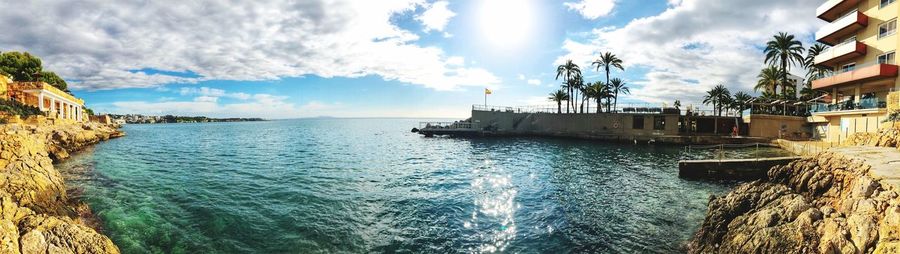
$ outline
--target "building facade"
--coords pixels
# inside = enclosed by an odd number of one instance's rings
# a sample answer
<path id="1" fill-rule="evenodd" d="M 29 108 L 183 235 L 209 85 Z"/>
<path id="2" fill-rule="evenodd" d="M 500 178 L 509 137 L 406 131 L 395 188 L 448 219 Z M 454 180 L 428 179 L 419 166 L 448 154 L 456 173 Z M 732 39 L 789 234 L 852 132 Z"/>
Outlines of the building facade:
<path id="1" fill-rule="evenodd" d="M 25 104 L 39 108 L 43 112 L 49 117 L 59 119 L 72 120 L 78 122 L 83 122 L 89 119 L 85 117 L 84 106 L 84 101 L 55 87 L 44 82 L 13 82 L 8 85 L 7 96 L 12 99 Z"/>
<path id="2" fill-rule="evenodd" d="M 831 46 L 815 58 L 815 64 L 833 70 L 831 74 L 812 80 L 812 88 L 825 93 L 820 103 L 812 107 L 813 118 L 817 120 L 825 141 L 832 142 L 843 142 L 849 136 L 858 132 L 874 132 L 887 125 L 883 121 L 890 111 L 900 109 L 900 98 L 897 94 L 900 82 L 897 78 L 898 70 L 895 53 L 898 47 L 897 22 L 900 5 L 896 0 L 829 0 L 816 9 L 817 17 L 829 23 L 816 32 L 816 41 Z"/>

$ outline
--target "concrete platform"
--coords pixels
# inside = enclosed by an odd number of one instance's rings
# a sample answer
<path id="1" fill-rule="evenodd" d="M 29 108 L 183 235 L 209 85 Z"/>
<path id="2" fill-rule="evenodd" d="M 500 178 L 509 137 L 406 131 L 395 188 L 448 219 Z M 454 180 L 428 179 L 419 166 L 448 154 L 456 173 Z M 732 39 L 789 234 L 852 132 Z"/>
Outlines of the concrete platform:
<path id="1" fill-rule="evenodd" d="M 787 164 L 803 157 L 796 156 L 792 157 L 779 157 L 769 158 L 747 159 L 709 160 L 691 160 L 679 161 L 679 177 L 689 179 L 731 180 L 756 180 L 765 178 L 769 169 L 774 166 Z"/>
<path id="2" fill-rule="evenodd" d="M 872 166 L 868 174 L 875 180 L 896 190 L 900 190 L 900 150 L 892 147 L 880 147 L 860 146 L 858 147 L 844 147 L 832 148 L 829 151 L 852 158 L 863 160 L 866 164 Z"/>

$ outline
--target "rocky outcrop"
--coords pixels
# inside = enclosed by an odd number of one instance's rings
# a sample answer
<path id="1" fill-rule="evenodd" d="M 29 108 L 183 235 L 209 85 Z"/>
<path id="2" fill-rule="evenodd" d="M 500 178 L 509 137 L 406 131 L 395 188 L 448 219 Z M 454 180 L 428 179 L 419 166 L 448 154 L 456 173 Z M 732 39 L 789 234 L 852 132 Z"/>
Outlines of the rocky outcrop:
<path id="1" fill-rule="evenodd" d="M 64 180 L 58 171 L 54 169 L 53 162 L 68 158 L 70 153 L 98 142 L 123 135 L 120 131 L 111 127 L 94 123 L 86 124 L 59 124 L 23 125 L 18 124 L 0 125 L 0 253 L 118 253 L 116 246 L 105 236 L 86 225 L 78 215 L 85 206 L 68 199 Z"/>
<path id="2" fill-rule="evenodd" d="M 896 147 L 900 146 L 900 128 L 885 128 L 876 133 L 859 132 L 849 136 L 847 139 L 847 144 L 855 146 L 871 146 L 892 147 Z"/>
<path id="3" fill-rule="evenodd" d="M 688 245 L 689 253 L 900 253 L 900 200 L 897 188 L 873 178 L 869 171 L 872 167 L 860 159 L 833 152 L 826 152 L 813 157 L 809 157 L 781 166 L 774 167 L 769 170 L 766 179 L 740 185 L 736 189 L 724 196 L 711 198 L 706 219 Z"/>

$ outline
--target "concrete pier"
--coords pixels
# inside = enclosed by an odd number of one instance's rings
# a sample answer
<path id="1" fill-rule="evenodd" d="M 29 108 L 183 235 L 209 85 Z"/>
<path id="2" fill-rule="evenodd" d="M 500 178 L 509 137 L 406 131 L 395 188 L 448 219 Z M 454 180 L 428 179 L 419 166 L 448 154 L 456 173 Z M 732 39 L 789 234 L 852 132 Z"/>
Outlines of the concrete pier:
<path id="1" fill-rule="evenodd" d="M 802 157 L 796 156 L 794 157 L 780 157 L 770 158 L 748 159 L 710 160 L 691 160 L 679 161 L 679 177 L 689 179 L 735 180 L 756 180 L 765 178 L 768 170 L 774 166 L 787 164 Z"/>

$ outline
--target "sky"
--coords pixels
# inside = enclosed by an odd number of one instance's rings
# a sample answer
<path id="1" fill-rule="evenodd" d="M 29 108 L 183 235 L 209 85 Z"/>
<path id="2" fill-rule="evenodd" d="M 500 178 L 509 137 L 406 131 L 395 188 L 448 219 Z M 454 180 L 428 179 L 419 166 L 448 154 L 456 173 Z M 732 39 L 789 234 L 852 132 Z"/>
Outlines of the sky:
<path id="1" fill-rule="evenodd" d="M 562 84 L 556 77 L 556 66 L 570 59 L 582 67 L 586 81 L 602 81 L 606 76 L 589 65 L 602 52 L 612 52 L 624 61 L 625 71 L 613 71 L 610 76 L 624 79 L 633 93 L 620 96 L 620 104 L 637 103 L 661 104 L 681 100 L 682 104 L 698 106 L 705 90 L 722 83 L 732 91 L 751 92 L 764 61 L 763 44 L 779 31 L 796 35 L 807 46 L 811 45 L 815 31 L 826 23 L 815 18 L 815 9 L 822 0 L 567 0 L 361 0 L 177 1 L 35 0 L 1 2 L 0 23 L 8 28 L 0 38 L 0 51 L 27 51 L 42 58 L 45 70 L 53 71 L 65 78 L 74 94 L 85 99 L 88 107 L 99 113 L 225 117 L 260 117 L 270 119 L 313 117 L 468 117 L 473 104 L 485 104 L 484 88 L 492 89 L 486 104 L 503 106 L 556 105 L 546 98 Z M 795 66 L 791 72 L 801 76 L 806 72 Z"/>

